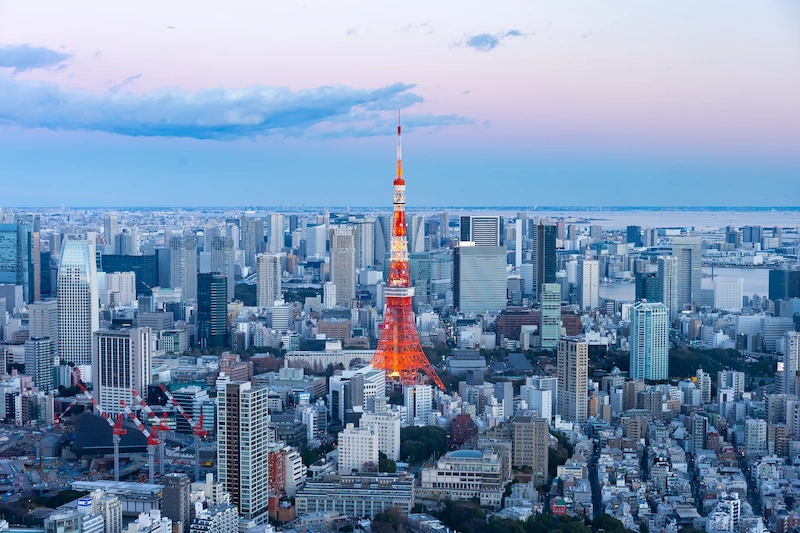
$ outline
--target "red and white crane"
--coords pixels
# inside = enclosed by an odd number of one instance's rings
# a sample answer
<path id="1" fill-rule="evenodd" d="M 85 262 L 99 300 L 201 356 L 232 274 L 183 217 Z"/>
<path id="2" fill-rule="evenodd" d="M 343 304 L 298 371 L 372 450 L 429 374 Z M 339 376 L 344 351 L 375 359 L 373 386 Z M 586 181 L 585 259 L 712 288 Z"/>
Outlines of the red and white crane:
<path id="1" fill-rule="evenodd" d="M 165 415 L 159 418 L 142 397 L 135 389 L 132 389 L 132 395 L 136 401 L 149 416 L 152 427 L 158 431 L 164 432 L 173 430 L 168 424 Z M 161 438 L 160 441 L 159 466 L 161 476 L 165 475 L 165 453 L 166 439 Z"/>
<path id="2" fill-rule="evenodd" d="M 147 439 L 149 471 L 149 483 L 154 483 L 155 473 L 155 459 L 156 449 L 160 446 L 161 442 L 158 438 L 157 434 L 157 430 L 155 426 L 152 427 L 152 433 L 146 429 L 144 425 L 136 416 L 130 408 L 124 401 L 119 401 L 125 413 L 134 423 L 139 431 L 143 433 Z"/>
<path id="3" fill-rule="evenodd" d="M 203 429 L 203 422 L 204 416 L 201 414 L 197 423 L 186 412 L 163 384 L 159 384 L 158 386 L 167 398 L 181 414 L 187 422 L 191 428 L 194 436 L 195 458 L 195 482 L 199 481 L 200 455 L 200 441 L 208 436 L 208 431 Z"/>

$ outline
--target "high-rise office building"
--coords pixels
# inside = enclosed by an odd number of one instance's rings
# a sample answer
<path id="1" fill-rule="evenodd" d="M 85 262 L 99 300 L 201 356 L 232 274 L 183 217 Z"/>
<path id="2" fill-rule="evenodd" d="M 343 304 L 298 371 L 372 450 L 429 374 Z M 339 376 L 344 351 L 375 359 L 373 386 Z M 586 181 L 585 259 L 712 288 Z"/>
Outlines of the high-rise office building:
<path id="1" fill-rule="evenodd" d="M 163 515 L 172 520 L 173 526 L 180 525 L 182 533 L 188 533 L 190 529 L 192 513 L 191 496 L 191 483 L 189 477 L 183 473 L 171 473 L 164 476 L 163 481 L 164 488 L 162 490 L 162 511 Z"/>
<path id="2" fill-rule="evenodd" d="M 268 250 L 272 253 L 280 253 L 284 247 L 284 237 L 285 233 L 284 228 L 284 219 L 283 214 L 273 213 L 269 215 L 268 234 Z"/>
<path id="3" fill-rule="evenodd" d="M 680 274 L 678 258 L 670 256 L 666 256 L 658 258 L 658 269 L 659 291 L 657 300 L 667 306 L 669 315 L 670 322 L 674 321 L 681 309 L 679 302 L 679 276 Z"/>
<path id="4" fill-rule="evenodd" d="M 103 236 L 107 244 L 105 249 L 111 254 L 117 254 L 116 245 L 116 237 L 118 233 L 118 215 L 115 213 L 106 213 L 104 216 L 104 231 Z"/>
<path id="5" fill-rule="evenodd" d="M 218 426 L 217 431 L 218 475 L 219 481 L 230 495 L 231 503 L 237 506 L 241 515 L 247 520 L 265 521 L 267 516 L 269 493 L 268 457 L 269 439 L 268 387 L 254 387 L 248 382 L 218 382 Z"/>
<path id="6" fill-rule="evenodd" d="M 626 243 L 632 244 L 636 247 L 640 247 L 643 245 L 642 238 L 642 230 L 641 226 L 629 225 L 626 229 Z"/>
<path id="7" fill-rule="evenodd" d="M 584 259 L 578 262 L 577 269 L 577 281 L 579 305 L 581 310 L 589 310 L 596 309 L 599 305 L 599 265 L 597 260 Z"/>
<path id="8" fill-rule="evenodd" d="M 718 280 L 714 282 L 714 308 L 724 310 L 740 312 L 743 304 L 743 278 L 739 278 L 735 280 Z"/>
<path id="9" fill-rule="evenodd" d="M 657 272 L 646 271 L 644 272 L 636 272 L 635 277 L 635 297 L 636 301 L 644 300 L 652 302 L 658 302 L 661 283 Z"/>
<path id="10" fill-rule="evenodd" d="M 256 266 L 256 255 L 258 251 L 259 243 L 263 243 L 263 221 L 259 225 L 260 220 L 255 218 L 254 213 L 249 213 L 242 216 L 239 221 L 240 227 L 240 249 L 244 251 L 245 266 L 252 268 Z M 258 228 L 262 228 L 260 232 Z"/>
<path id="11" fill-rule="evenodd" d="M 353 224 L 355 240 L 355 260 L 357 269 L 370 268 L 373 264 L 375 252 L 375 225 L 373 220 L 359 220 Z"/>
<path id="12" fill-rule="evenodd" d="M 326 282 L 323 287 L 323 307 L 326 309 L 331 309 L 337 306 L 336 298 L 336 285 L 331 282 Z"/>
<path id="13" fill-rule="evenodd" d="M 194 236 L 173 236 L 170 240 L 170 277 L 172 288 L 181 288 L 184 300 L 192 300 L 197 298 L 198 285 L 197 268 L 197 242 Z"/>
<path id="14" fill-rule="evenodd" d="M 235 252 L 232 238 L 225 236 L 220 236 L 216 235 L 211 237 L 210 247 L 211 249 L 211 271 L 221 273 L 226 277 L 227 283 L 227 295 L 228 301 L 233 301 L 235 293 Z"/>
<path id="15" fill-rule="evenodd" d="M 770 300 L 776 301 L 780 299 L 784 300 L 795 298 L 800 298 L 800 270 L 771 269 L 768 274 L 769 278 L 768 283 L 769 283 L 768 294 Z"/>
<path id="16" fill-rule="evenodd" d="M 453 266 L 453 287 L 454 307 L 464 313 L 489 311 L 498 312 L 506 307 L 507 300 L 506 291 L 506 247 L 476 246 L 469 242 L 462 242 L 455 248 Z"/>
<path id="17" fill-rule="evenodd" d="M 306 252 L 306 258 L 324 258 L 327 254 L 327 230 L 325 225 L 310 225 L 305 228 Z"/>
<path id="18" fill-rule="evenodd" d="M 409 244 L 409 253 L 420 253 L 425 252 L 425 219 L 424 215 L 412 215 L 409 220 L 407 232 Z"/>
<path id="19" fill-rule="evenodd" d="M 630 358 L 630 378 L 659 381 L 668 379 L 669 342 L 668 333 L 668 311 L 664 303 L 638 302 L 631 311 Z"/>
<path id="20" fill-rule="evenodd" d="M 257 257 L 257 306 L 260 308 L 271 308 L 276 300 L 282 300 L 282 287 L 281 264 L 280 257 L 275 254 L 259 254 Z"/>
<path id="21" fill-rule="evenodd" d="M 387 255 L 390 251 L 391 227 L 391 217 L 384 215 L 380 215 L 375 218 L 374 226 L 374 242 L 375 246 L 374 257 L 374 264 L 378 264 L 382 265 L 386 259 Z"/>
<path id="22" fill-rule="evenodd" d="M 197 287 L 198 313 L 197 317 L 198 331 L 198 341 L 203 346 L 209 348 L 226 346 L 228 329 L 227 320 L 227 282 L 224 275 L 217 273 L 200 273 L 198 277 Z"/>
<path id="23" fill-rule="evenodd" d="M 55 388 L 54 374 L 56 343 L 53 339 L 47 338 L 30 337 L 24 344 L 25 366 L 25 374 L 31 377 L 40 391 L 47 393 Z"/>
<path id="24" fill-rule="evenodd" d="M 39 244 L 39 217 L 34 215 L 18 216 L 7 215 L 0 219 L 0 284 L 21 285 L 23 292 L 23 299 L 27 304 L 40 299 L 41 272 Z"/>
<path id="25" fill-rule="evenodd" d="M 99 298 L 94 243 L 75 235 L 69 235 L 63 243 L 58 278 L 58 352 L 62 363 L 72 363 L 76 365 L 92 365 L 92 334 L 99 329 L 99 311 L 98 306 Z"/>
<path id="26" fill-rule="evenodd" d="M 353 227 L 340 227 L 333 229 L 330 258 L 331 264 L 331 280 L 336 286 L 336 300 L 338 305 L 349 307 L 351 301 L 355 299 L 356 293 L 355 237 Z"/>
<path id="27" fill-rule="evenodd" d="M 542 285 L 541 300 L 541 345 L 542 349 L 553 350 L 558 347 L 558 343 L 561 333 L 561 285 L 556 283 L 546 283 Z"/>
<path id="28" fill-rule="evenodd" d="M 678 279 L 678 305 L 681 310 L 688 305 L 700 306 L 701 300 L 702 256 L 702 239 L 698 237 L 674 237 L 672 244 L 672 255 L 678 259 L 679 274 Z"/>
<path id="29" fill-rule="evenodd" d="M 588 385 L 588 343 L 583 337 L 564 337 L 559 340 L 557 359 L 558 387 L 557 397 L 558 407 L 557 413 L 567 421 L 582 423 L 586 421 L 588 413 L 587 407 Z"/>
<path id="30" fill-rule="evenodd" d="M 443 211 L 440 215 L 440 241 L 436 247 L 437 248 L 443 245 L 449 238 L 449 215 L 447 211 Z"/>
<path id="31" fill-rule="evenodd" d="M 500 216 L 461 216 L 460 237 L 459 241 L 466 242 L 473 242 L 475 246 L 482 247 L 498 247 L 502 245 L 502 221 Z"/>
<path id="32" fill-rule="evenodd" d="M 41 339 L 47 338 L 53 341 L 55 355 L 58 356 L 58 301 L 54 298 L 42 301 L 34 302 L 28 306 L 29 314 L 29 337 Z"/>
<path id="33" fill-rule="evenodd" d="M 742 238 L 743 242 L 750 243 L 760 243 L 762 239 L 762 228 L 759 226 L 743 226 L 742 229 Z"/>
<path id="34" fill-rule="evenodd" d="M 534 227 L 533 250 L 534 276 L 534 285 L 532 293 L 535 294 L 537 301 L 541 301 L 542 291 L 542 285 L 546 283 L 556 283 L 556 226 L 539 224 Z"/>
<path id="35" fill-rule="evenodd" d="M 92 371 L 93 395 L 98 404 L 108 413 L 115 415 L 123 411 L 119 402 L 123 401 L 134 410 L 140 407 L 133 400 L 132 389 L 144 394 L 151 383 L 152 367 L 152 350 L 153 338 L 151 329 L 146 327 L 117 330 L 98 330 L 94 335 Z"/>

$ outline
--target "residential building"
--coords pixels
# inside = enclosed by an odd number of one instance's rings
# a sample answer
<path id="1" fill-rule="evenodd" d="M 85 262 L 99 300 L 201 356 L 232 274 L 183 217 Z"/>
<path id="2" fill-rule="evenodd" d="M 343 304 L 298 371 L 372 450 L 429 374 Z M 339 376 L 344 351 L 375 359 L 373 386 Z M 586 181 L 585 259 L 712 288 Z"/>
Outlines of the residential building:
<path id="1" fill-rule="evenodd" d="M 548 482 L 549 419 L 537 418 L 526 416 L 518 416 L 513 420 L 512 429 L 512 450 L 513 454 L 512 466 L 516 468 L 527 466 L 532 467 L 532 479 L 537 487 Z"/>
<path id="2" fill-rule="evenodd" d="M 679 258 L 671 256 L 667 256 L 658 258 L 658 268 L 659 290 L 657 300 L 667 306 L 669 314 L 670 323 L 674 321 L 678 315 L 681 309 L 679 298 L 679 277 L 680 273 L 679 266 Z"/>
<path id="3" fill-rule="evenodd" d="M 577 271 L 577 281 L 579 306 L 581 310 L 589 310 L 596 309 L 599 305 L 599 265 L 597 260 L 584 259 L 578 262 Z"/>
<path id="4" fill-rule="evenodd" d="M 350 227 L 340 227 L 334 229 L 332 234 L 330 258 L 331 264 L 330 270 L 331 274 L 330 280 L 336 287 L 336 303 L 341 306 L 349 307 L 356 294 L 355 234 L 354 229 Z"/>
<path id="5" fill-rule="evenodd" d="M 630 377 L 634 379 L 653 380 L 668 380 L 669 345 L 668 330 L 668 309 L 663 303 L 642 301 L 635 304 L 631 312 L 630 345 Z"/>
<path id="6" fill-rule="evenodd" d="M 537 301 L 542 301 L 543 284 L 556 284 L 556 225 L 549 225 L 539 224 L 534 227 L 533 242 L 534 285 L 532 295 L 533 293 Z"/>
<path id="7" fill-rule="evenodd" d="M 190 533 L 238 533 L 239 529 L 238 524 L 238 514 L 235 506 L 228 504 L 218 504 L 199 511 L 191 524 Z"/>
<path id="8" fill-rule="evenodd" d="M 225 276 L 227 283 L 227 301 L 233 301 L 235 293 L 235 251 L 232 237 L 215 235 L 211 237 L 211 268 L 210 272 L 218 272 Z"/>
<path id="9" fill-rule="evenodd" d="M 558 378 L 558 412 L 564 420 L 581 423 L 587 421 L 588 369 L 588 343 L 583 337 L 563 337 L 559 342 L 557 358 Z"/>
<path id="10" fill-rule="evenodd" d="M 347 424 L 344 430 L 338 434 L 338 469 L 341 474 L 349 474 L 353 472 L 364 472 L 377 471 L 379 459 L 378 436 L 371 426 L 355 428 L 353 424 Z"/>
<path id="11" fill-rule="evenodd" d="M 172 520 L 173 526 L 178 526 L 183 533 L 188 533 L 191 526 L 192 505 L 190 500 L 191 492 L 191 483 L 189 478 L 186 474 L 180 473 L 171 473 L 165 475 L 162 481 L 164 487 L 162 491 L 162 512 L 164 516 Z"/>
<path id="12" fill-rule="evenodd" d="M 433 396 L 433 386 L 420 384 L 418 385 L 404 385 L 404 397 L 407 416 L 406 423 L 409 425 L 424 426 L 429 424 L 432 412 Z"/>
<path id="13" fill-rule="evenodd" d="M 282 300 L 282 289 L 281 260 L 277 254 L 257 254 L 257 306 L 260 308 L 271 308 L 275 301 Z"/>
<path id="14" fill-rule="evenodd" d="M 41 338 L 31 337 L 25 343 L 25 374 L 31 377 L 40 391 L 47 393 L 56 388 L 56 384 L 54 380 L 54 368 L 56 364 L 55 342 L 49 338 Z"/>
<path id="15" fill-rule="evenodd" d="M 386 455 L 389 460 L 400 461 L 400 435 L 401 421 L 399 416 L 395 412 L 387 411 L 374 413 L 367 412 L 362 415 L 359 423 L 361 428 L 369 428 L 375 433 L 377 440 L 378 450 Z"/>
<path id="16" fill-rule="evenodd" d="M 217 432 L 218 474 L 219 480 L 231 497 L 231 503 L 239 508 L 239 513 L 247 520 L 254 520 L 263 524 L 267 518 L 268 498 L 269 494 L 268 485 L 269 418 L 268 407 L 268 387 L 252 387 L 249 382 L 229 382 L 218 381 L 218 423 Z"/>

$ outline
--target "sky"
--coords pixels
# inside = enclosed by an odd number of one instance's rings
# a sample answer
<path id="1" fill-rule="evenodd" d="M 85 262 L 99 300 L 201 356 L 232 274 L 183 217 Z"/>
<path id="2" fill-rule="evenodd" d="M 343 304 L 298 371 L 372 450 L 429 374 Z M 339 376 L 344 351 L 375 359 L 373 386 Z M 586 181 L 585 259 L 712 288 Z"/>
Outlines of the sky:
<path id="1" fill-rule="evenodd" d="M 798 206 L 800 199 L 800 4 L 795 1 L 633 1 L 591 2 L 514 0 L 421 2 L 201 0 L 106 2 L 98 0 L 0 0 L 0 207 L 71 206 L 389 206 L 394 168 L 396 112 L 401 110 L 408 208 L 435 206 Z"/>

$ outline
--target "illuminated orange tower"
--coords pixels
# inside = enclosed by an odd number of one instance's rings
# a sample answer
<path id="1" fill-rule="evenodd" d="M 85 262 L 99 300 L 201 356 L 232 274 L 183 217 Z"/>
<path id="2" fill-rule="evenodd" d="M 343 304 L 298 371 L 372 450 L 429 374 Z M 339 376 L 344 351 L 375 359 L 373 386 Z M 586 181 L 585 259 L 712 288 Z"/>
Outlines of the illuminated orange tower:
<path id="1" fill-rule="evenodd" d="M 383 324 L 378 346 L 371 362 L 372 367 L 385 370 L 388 378 L 407 384 L 413 384 L 418 382 L 420 370 L 430 378 L 444 391 L 443 384 L 422 350 L 417 331 L 412 303 L 414 288 L 410 286 L 408 259 L 407 229 L 405 213 L 405 183 L 402 170 L 401 130 L 398 111 L 396 176 L 394 180 L 394 196 L 389 279 L 385 290 L 386 302 Z"/>

